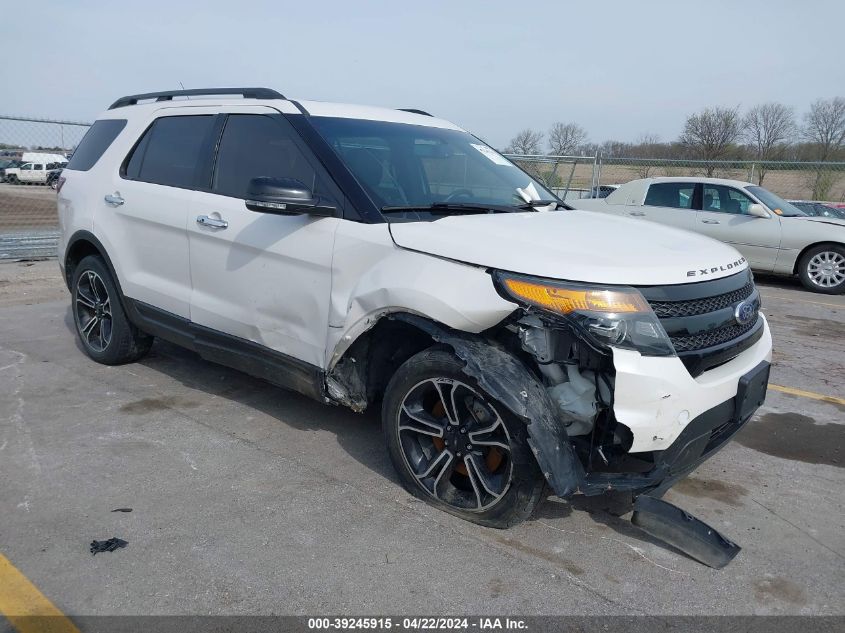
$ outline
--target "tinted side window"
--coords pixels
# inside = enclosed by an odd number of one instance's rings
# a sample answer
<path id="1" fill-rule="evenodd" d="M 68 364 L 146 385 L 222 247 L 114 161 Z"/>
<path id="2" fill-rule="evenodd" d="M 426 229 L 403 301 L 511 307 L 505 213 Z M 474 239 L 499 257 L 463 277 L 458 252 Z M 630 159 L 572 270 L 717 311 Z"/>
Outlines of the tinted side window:
<path id="1" fill-rule="evenodd" d="M 703 195 L 702 210 L 707 211 L 713 211 L 737 214 L 743 214 L 747 213 L 748 206 L 752 203 L 751 199 L 739 191 L 733 188 L 720 185 L 705 185 Z"/>
<path id="2" fill-rule="evenodd" d="M 213 180 L 212 189 L 215 193 L 245 199 L 250 180 L 259 177 L 292 178 L 300 181 L 312 190 L 316 192 L 316 173 L 292 139 L 293 132 L 284 127 L 281 122 L 264 115 L 229 115 L 220 143 Z"/>
<path id="3" fill-rule="evenodd" d="M 66 168 L 74 170 L 85 171 L 91 169 L 123 129 L 128 121 L 122 119 L 103 119 L 95 122 L 86 133 L 73 154 Z"/>
<path id="4" fill-rule="evenodd" d="M 684 209 L 691 209 L 692 207 L 695 187 L 695 183 L 676 183 L 657 183 L 650 186 L 644 202 L 645 206 L 654 206 Z"/>
<path id="5" fill-rule="evenodd" d="M 126 167 L 125 174 L 127 178 L 157 184 L 185 188 L 193 188 L 196 169 L 203 143 L 213 124 L 214 119 L 212 115 L 185 116 L 164 117 L 157 119 L 144 135 L 133 151 Z"/>

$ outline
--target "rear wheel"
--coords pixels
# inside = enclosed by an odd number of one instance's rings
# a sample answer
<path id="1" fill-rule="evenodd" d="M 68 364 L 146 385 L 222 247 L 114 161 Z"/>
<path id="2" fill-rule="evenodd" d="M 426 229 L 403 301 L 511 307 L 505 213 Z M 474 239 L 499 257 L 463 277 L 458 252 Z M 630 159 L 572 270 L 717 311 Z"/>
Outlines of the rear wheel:
<path id="1" fill-rule="evenodd" d="M 845 247 L 835 244 L 823 244 L 812 248 L 805 253 L 799 263 L 799 276 L 804 286 L 811 291 L 827 294 L 840 294 L 845 292 Z"/>
<path id="2" fill-rule="evenodd" d="M 95 361 L 109 365 L 114 365 L 137 361 L 148 352 L 153 342 L 153 337 L 143 333 L 130 323 L 123 309 L 116 286 L 103 260 L 97 256 L 87 256 L 77 265 L 74 271 L 72 286 L 72 306 L 77 332 L 85 352 Z"/>
<path id="3" fill-rule="evenodd" d="M 431 348 L 415 355 L 398 369 L 387 388 L 383 405 L 383 427 L 391 459 L 406 490 L 435 506 L 472 522 L 504 529 L 529 517 L 544 490 L 544 480 L 527 442 L 527 427 L 479 386 L 475 380 L 463 372 L 463 363 L 450 352 Z"/>

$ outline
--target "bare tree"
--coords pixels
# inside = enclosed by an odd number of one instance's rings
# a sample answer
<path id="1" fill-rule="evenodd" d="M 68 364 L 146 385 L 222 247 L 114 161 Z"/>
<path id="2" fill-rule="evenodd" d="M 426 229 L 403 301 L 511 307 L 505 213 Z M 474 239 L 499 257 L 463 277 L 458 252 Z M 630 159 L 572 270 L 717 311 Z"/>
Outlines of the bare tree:
<path id="1" fill-rule="evenodd" d="M 813 103 L 809 112 L 804 115 L 805 125 L 803 132 L 806 139 L 817 146 L 818 160 L 827 161 L 839 150 L 845 145 L 845 98 L 838 97 L 828 100 L 820 99 Z"/>
<path id="2" fill-rule="evenodd" d="M 804 136 L 815 147 L 817 159 L 823 163 L 835 158 L 845 144 L 845 98 L 837 97 L 829 100 L 820 99 L 813 103 L 809 112 L 805 114 Z M 813 199 L 826 199 L 837 179 L 836 175 L 831 169 L 818 169 L 813 181 Z"/>
<path id="3" fill-rule="evenodd" d="M 699 113 L 691 115 L 687 118 L 680 142 L 691 150 L 697 157 L 706 161 L 714 161 L 725 157 L 731 147 L 740 136 L 741 124 L 738 107 L 732 108 L 714 107 L 716 108 L 706 108 Z M 712 176 L 716 166 L 709 162 L 705 166 L 706 176 Z"/>
<path id="4" fill-rule="evenodd" d="M 542 149 L 543 133 L 528 129 L 524 129 L 517 134 L 510 142 L 509 146 L 505 149 L 506 153 L 529 155 L 536 155 L 542 153 Z"/>
<path id="5" fill-rule="evenodd" d="M 519 132 L 510 142 L 509 146 L 505 149 L 505 153 L 527 155 L 538 155 L 543 153 L 542 145 L 543 139 L 543 133 L 526 128 Z M 546 182 L 548 176 L 547 169 L 543 164 L 533 160 L 516 160 L 517 164 L 528 173 L 542 182 Z"/>
<path id="6" fill-rule="evenodd" d="M 641 159 L 634 163 L 634 170 L 639 178 L 647 178 L 651 176 L 656 166 L 656 160 L 653 162 L 648 159 L 658 159 L 663 152 L 664 147 L 658 135 L 649 133 L 645 133 L 640 135 L 631 150 L 635 158 Z"/>
<path id="7" fill-rule="evenodd" d="M 754 106 L 745 115 L 742 122 L 744 139 L 754 148 L 755 158 L 762 160 L 778 160 L 783 157 L 786 147 L 794 138 L 796 130 L 795 119 L 793 109 L 780 103 L 767 103 Z M 766 171 L 765 166 L 761 164 L 758 173 L 758 184 L 762 184 Z"/>
<path id="8" fill-rule="evenodd" d="M 623 158 L 630 154 L 631 144 L 623 141 L 619 141 L 611 139 L 603 142 L 601 145 L 601 153 L 604 158 Z"/>
<path id="9" fill-rule="evenodd" d="M 562 123 L 558 122 L 553 125 L 549 132 L 549 143 L 551 151 L 550 154 L 558 156 L 572 155 L 577 149 L 587 141 L 588 136 L 586 130 L 576 123 Z"/>

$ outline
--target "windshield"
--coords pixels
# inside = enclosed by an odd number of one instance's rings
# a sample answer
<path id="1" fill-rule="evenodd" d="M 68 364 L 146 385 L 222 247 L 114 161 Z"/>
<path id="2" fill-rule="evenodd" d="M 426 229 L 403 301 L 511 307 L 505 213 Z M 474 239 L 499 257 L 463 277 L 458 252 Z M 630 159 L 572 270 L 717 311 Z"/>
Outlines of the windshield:
<path id="1" fill-rule="evenodd" d="M 755 196 L 776 214 L 788 217 L 803 217 L 808 215 L 790 203 L 784 200 L 775 194 L 759 186 L 748 186 L 747 190 Z"/>
<path id="2" fill-rule="evenodd" d="M 480 140 L 463 131 L 380 121 L 323 117 L 311 117 L 311 122 L 348 167 L 379 209 L 391 208 L 391 219 L 395 218 L 396 207 L 409 207 L 408 215 L 414 219 L 435 219 L 443 217 L 442 213 L 421 213 L 413 210 L 426 209 L 434 205 L 463 205 L 468 212 L 473 206 L 493 205 L 515 211 L 531 200 L 556 201 L 556 197 L 541 184 Z"/>

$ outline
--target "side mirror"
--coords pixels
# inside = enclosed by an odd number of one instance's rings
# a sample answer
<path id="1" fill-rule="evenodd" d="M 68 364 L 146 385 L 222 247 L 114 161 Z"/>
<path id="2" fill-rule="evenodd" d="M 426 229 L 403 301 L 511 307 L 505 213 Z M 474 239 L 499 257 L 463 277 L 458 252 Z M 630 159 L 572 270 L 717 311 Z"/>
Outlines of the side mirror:
<path id="1" fill-rule="evenodd" d="M 246 207 L 252 211 L 282 215 L 300 215 L 304 214 L 325 217 L 339 217 L 339 211 L 336 206 L 324 203 L 320 198 L 314 196 L 308 187 L 296 179 L 260 177 L 250 181 L 247 191 Z"/>
<path id="2" fill-rule="evenodd" d="M 757 203 L 753 203 L 748 206 L 747 214 L 753 217 L 762 218 L 768 218 L 771 216 L 766 209 L 761 204 Z"/>

